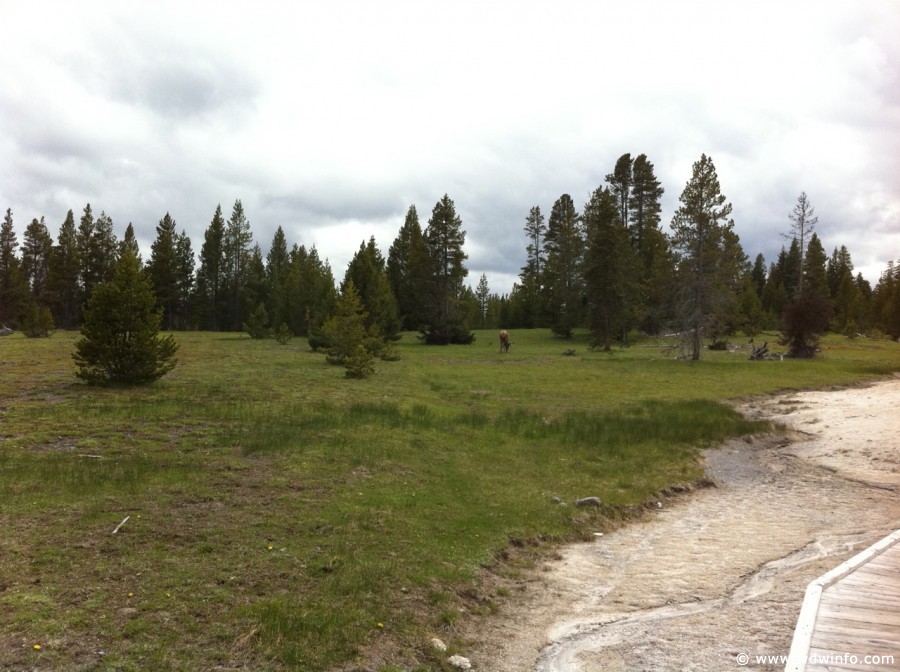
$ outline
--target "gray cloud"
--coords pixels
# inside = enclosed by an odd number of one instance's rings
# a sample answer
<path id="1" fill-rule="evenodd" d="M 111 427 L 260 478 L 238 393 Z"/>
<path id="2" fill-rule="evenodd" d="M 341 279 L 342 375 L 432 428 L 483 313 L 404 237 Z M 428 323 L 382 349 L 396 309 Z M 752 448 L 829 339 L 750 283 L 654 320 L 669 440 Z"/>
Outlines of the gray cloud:
<path id="1" fill-rule="evenodd" d="M 801 191 L 807 191 L 820 218 L 819 233 L 827 250 L 846 243 L 858 267 L 873 281 L 890 258 L 900 257 L 900 45 L 900 8 L 875 0 L 846 4 L 765 2 L 743 7 L 710 1 L 664 4 L 421 3 L 400 1 L 379 5 L 344 3 L 233 8 L 211 3 L 160 3 L 150 10 L 87 2 L 48 16 L 32 5 L 0 6 L 0 17 L 9 28 L 0 86 L 0 204 L 13 209 L 20 232 L 32 217 L 45 215 L 52 229 L 70 207 L 78 214 L 87 202 L 113 216 L 119 235 L 130 220 L 148 249 L 158 221 L 168 210 L 199 249 L 217 203 L 228 217 L 234 200 L 241 198 L 260 246 L 266 249 L 278 225 L 292 243 L 317 246 L 339 277 L 361 241 L 373 234 L 385 254 L 412 203 L 425 227 L 435 201 L 448 192 L 464 222 L 472 284 L 485 271 L 494 291 L 508 292 L 525 259 L 524 218 L 535 204 L 548 216 L 554 200 L 568 192 L 580 209 L 622 153 L 648 154 L 664 187 L 662 222 L 666 229 L 694 163 L 704 151 L 714 159 L 746 253 L 774 260 L 790 225 L 787 216 Z"/>
<path id="2" fill-rule="evenodd" d="M 252 107 L 257 90 L 250 78 L 232 64 L 215 60 L 208 54 L 197 54 L 183 48 L 179 54 L 170 53 L 118 64 L 117 70 L 107 83 L 109 93 L 112 97 L 152 111 L 161 116 L 182 123 L 236 108 Z"/>

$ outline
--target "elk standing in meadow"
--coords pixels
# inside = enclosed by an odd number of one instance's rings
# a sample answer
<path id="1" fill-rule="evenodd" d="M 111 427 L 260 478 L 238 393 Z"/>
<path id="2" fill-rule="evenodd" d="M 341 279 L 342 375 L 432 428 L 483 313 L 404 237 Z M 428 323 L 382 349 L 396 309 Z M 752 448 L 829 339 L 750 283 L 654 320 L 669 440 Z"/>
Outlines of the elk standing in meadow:
<path id="1" fill-rule="evenodd" d="M 499 334 L 500 346 L 500 353 L 508 353 L 510 346 L 509 333 L 505 330 L 501 330 Z"/>

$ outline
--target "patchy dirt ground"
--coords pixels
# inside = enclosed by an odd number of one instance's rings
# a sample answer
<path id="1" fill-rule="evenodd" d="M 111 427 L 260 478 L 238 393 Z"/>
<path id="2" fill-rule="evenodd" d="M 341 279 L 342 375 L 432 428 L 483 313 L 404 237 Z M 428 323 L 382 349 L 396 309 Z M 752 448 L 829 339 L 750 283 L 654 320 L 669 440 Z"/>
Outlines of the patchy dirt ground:
<path id="1" fill-rule="evenodd" d="M 506 616 L 479 624 L 478 647 L 469 652 L 474 668 L 496 672 L 587 672 L 757 669 L 782 670 L 785 663 L 759 664 L 755 655 L 787 655 L 806 584 L 900 526 L 900 377 L 866 387 L 801 393 L 752 400 L 739 406 L 747 416 L 766 417 L 791 429 L 787 435 L 732 442 L 706 453 L 707 473 L 718 485 L 680 498 L 641 521 L 588 543 L 569 546 L 529 586 L 520 602 Z M 741 652 L 751 656 L 749 665 L 738 665 Z"/>

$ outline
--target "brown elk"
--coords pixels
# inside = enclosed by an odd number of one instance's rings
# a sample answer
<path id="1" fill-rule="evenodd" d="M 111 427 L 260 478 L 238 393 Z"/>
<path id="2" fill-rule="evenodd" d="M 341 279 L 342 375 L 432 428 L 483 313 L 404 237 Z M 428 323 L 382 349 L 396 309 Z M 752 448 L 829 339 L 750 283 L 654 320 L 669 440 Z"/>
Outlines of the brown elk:
<path id="1" fill-rule="evenodd" d="M 509 333 L 505 330 L 501 330 L 499 334 L 500 348 L 500 352 L 503 353 L 503 352 L 508 353 L 510 346 Z"/>

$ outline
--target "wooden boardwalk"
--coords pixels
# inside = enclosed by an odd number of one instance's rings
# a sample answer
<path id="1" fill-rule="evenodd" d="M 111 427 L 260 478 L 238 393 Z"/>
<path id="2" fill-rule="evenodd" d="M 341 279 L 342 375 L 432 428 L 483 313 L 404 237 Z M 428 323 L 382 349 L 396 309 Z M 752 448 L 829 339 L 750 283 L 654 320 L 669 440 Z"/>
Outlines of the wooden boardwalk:
<path id="1" fill-rule="evenodd" d="M 877 672 L 900 669 L 900 529 L 812 583 L 808 586 L 785 672 L 840 672 L 846 670 Z"/>

